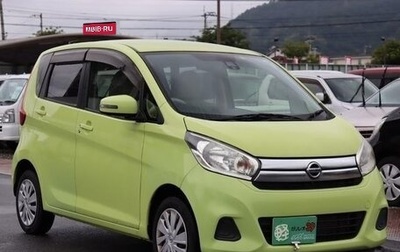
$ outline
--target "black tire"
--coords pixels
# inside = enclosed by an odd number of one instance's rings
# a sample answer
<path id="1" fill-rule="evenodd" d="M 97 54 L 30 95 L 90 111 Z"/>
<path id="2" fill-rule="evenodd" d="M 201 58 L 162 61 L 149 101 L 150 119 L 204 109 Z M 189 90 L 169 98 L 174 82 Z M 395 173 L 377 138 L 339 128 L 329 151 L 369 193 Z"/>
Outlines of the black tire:
<path id="1" fill-rule="evenodd" d="M 383 158 L 383 159 L 378 162 L 378 167 L 382 177 L 384 183 L 385 193 L 386 198 L 388 201 L 389 206 L 400 206 L 400 158 L 393 156 Z"/>
<path id="2" fill-rule="evenodd" d="M 16 205 L 17 217 L 20 225 L 24 232 L 28 234 L 37 235 L 42 235 L 48 232 L 52 226 L 54 221 L 54 214 L 43 210 L 42 200 L 40 187 L 38 179 L 36 174 L 32 171 L 28 170 L 23 173 L 18 182 L 17 192 L 16 199 Z"/>
<path id="3" fill-rule="evenodd" d="M 197 226 L 195 220 L 191 211 L 183 201 L 175 197 L 170 197 L 163 200 L 156 212 L 152 225 L 153 251 L 157 252 L 164 251 L 168 251 L 173 252 L 178 251 L 173 249 L 174 246 L 179 247 L 180 251 L 193 252 L 199 252 L 200 250 Z M 168 230 L 166 226 L 172 223 L 172 229 Z M 166 246 L 170 247 L 165 250 L 162 248 Z M 171 214 L 175 217 L 171 219 Z M 178 236 L 183 239 L 177 239 Z M 166 225 L 165 221 L 169 222 Z"/>

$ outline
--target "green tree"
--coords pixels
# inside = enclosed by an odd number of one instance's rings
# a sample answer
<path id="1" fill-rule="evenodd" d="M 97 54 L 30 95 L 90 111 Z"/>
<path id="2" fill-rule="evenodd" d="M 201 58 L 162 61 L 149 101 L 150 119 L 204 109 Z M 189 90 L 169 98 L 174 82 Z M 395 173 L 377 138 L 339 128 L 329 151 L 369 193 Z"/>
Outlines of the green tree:
<path id="1" fill-rule="evenodd" d="M 379 47 L 373 52 L 371 64 L 375 64 L 396 65 L 400 65 L 400 41 L 396 40 L 388 40 Z"/>
<path id="2" fill-rule="evenodd" d="M 249 43 L 247 40 L 246 35 L 241 32 L 231 27 L 229 23 L 227 25 L 222 27 L 221 30 L 221 44 L 231 46 L 248 49 L 249 47 Z M 204 29 L 202 33 L 202 36 L 194 36 L 195 40 L 201 42 L 216 43 L 217 39 L 216 30 L 216 26 L 213 27 Z"/>
<path id="3" fill-rule="evenodd" d="M 35 33 L 33 34 L 38 37 L 40 36 L 43 36 L 55 34 L 60 34 L 64 32 L 60 27 L 56 27 L 50 26 L 48 27 L 47 27 L 43 30 L 39 30 Z"/>
<path id="4" fill-rule="evenodd" d="M 299 59 L 300 60 L 308 55 L 310 47 L 308 43 L 301 41 L 286 41 L 283 46 L 282 51 L 282 53 L 286 55 L 289 58 L 293 58 L 295 57 Z"/>

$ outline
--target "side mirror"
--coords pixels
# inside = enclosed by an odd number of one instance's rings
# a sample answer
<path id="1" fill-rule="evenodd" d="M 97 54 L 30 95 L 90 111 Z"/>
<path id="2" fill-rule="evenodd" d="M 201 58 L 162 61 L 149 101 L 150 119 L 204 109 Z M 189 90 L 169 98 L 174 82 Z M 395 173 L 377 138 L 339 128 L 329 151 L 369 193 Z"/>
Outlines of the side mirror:
<path id="1" fill-rule="evenodd" d="M 318 92 L 314 95 L 318 98 L 317 99 L 324 103 L 325 101 L 325 97 L 324 93 L 320 92 Z"/>
<path id="2" fill-rule="evenodd" d="M 138 102 L 132 97 L 128 95 L 114 95 L 116 96 L 111 96 L 101 99 L 100 104 L 100 111 L 103 113 L 107 114 L 128 115 L 134 115 L 138 113 Z"/>

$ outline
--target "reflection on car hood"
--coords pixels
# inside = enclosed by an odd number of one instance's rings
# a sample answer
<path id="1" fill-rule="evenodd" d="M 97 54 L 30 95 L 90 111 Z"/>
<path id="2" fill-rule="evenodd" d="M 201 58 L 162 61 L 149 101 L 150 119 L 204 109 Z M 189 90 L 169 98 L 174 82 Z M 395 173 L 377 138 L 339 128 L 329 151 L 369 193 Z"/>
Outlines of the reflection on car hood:
<path id="1" fill-rule="evenodd" d="M 295 158 L 308 157 L 318 157 L 341 156 L 353 155 L 357 152 L 361 145 L 361 138 L 353 126 L 341 118 L 336 117 L 330 120 L 318 121 L 259 121 L 255 122 L 211 121 L 188 117 L 184 118 L 187 130 L 193 132 L 204 135 L 236 147 L 256 157 L 277 157 L 281 158 L 288 157 Z"/>
<path id="2" fill-rule="evenodd" d="M 359 127 L 373 127 L 386 115 L 390 112 L 397 108 L 398 107 L 356 107 L 341 114 L 342 117 L 352 123 L 354 126 Z"/>

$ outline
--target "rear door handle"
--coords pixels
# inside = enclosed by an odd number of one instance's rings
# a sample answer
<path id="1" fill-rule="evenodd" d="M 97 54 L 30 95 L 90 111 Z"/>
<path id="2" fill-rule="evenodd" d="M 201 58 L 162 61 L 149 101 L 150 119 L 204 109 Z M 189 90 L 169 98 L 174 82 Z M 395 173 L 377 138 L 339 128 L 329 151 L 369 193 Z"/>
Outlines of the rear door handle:
<path id="1" fill-rule="evenodd" d="M 88 131 L 93 131 L 93 126 L 83 123 L 80 123 L 79 126 L 81 129 Z"/>
<path id="2" fill-rule="evenodd" d="M 39 108 L 41 109 L 36 109 L 35 111 L 38 115 L 43 116 L 45 116 L 47 114 L 45 110 L 43 109 L 45 108 Z"/>

